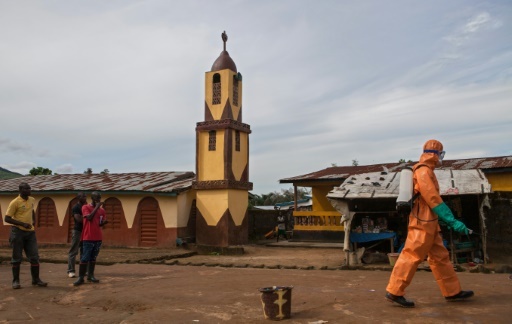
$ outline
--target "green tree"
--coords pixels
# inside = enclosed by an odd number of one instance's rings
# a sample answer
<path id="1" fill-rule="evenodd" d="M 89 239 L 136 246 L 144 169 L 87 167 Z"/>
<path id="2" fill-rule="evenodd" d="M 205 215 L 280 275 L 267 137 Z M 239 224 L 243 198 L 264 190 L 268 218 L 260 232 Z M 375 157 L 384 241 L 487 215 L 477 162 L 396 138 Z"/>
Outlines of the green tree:
<path id="1" fill-rule="evenodd" d="M 352 162 L 352 166 L 358 166 L 359 164 L 358 160 L 357 159 L 353 159 Z"/>
<path id="2" fill-rule="evenodd" d="M 104 170 L 100 172 L 100 174 L 105 175 L 110 173 L 111 172 L 107 169 L 104 169 Z"/>
<path id="3" fill-rule="evenodd" d="M 29 171 L 29 175 L 34 175 L 32 176 L 39 175 L 52 175 L 52 170 L 48 169 L 49 168 L 38 167 L 34 167 Z"/>
<path id="4" fill-rule="evenodd" d="M 250 206 L 272 206 L 277 203 L 294 201 L 294 191 L 292 187 L 288 189 L 282 189 L 281 192 L 274 191 L 267 194 L 258 195 L 254 195 L 250 200 Z M 306 188 L 302 187 L 297 187 L 297 199 L 299 200 L 304 199 L 306 195 L 310 195 L 311 191 Z"/>
<path id="5" fill-rule="evenodd" d="M 93 174 L 92 168 L 88 168 L 82 173 L 90 175 Z"/>

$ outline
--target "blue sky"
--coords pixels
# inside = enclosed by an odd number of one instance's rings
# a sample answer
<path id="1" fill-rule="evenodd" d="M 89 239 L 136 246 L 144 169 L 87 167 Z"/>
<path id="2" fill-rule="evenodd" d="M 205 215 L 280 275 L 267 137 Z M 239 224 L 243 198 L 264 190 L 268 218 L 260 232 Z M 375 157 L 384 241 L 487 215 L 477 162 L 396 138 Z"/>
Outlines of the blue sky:
<path id="1" fill-rule="evenodd" d="M 355 158 L 361 165 L 397 161 L 402 158 L 416 160 L 425 141 L 433 137 L 444 143 L 448 159 L 512 155 L 512 5 L 511 1 L 317 1 L 291 0 L 85 1 L 0 1 L 0 167 L 25 174 L 34 166 L 47 167 L 58 173 L 81 173 L 89 167 L 98 172 L 107 168 L 113 173 L 155 171 L 195 171 L 195 125 L 204 119 L 204 76 L 222 50 L 221 32 L 225 30 L 229 38 L 226 48 L 244 77 L 243 122 L 251 125 L 250 146 L 250 179 L 257 194 L 286 189 L 278 180 L 319 170 L 333 165 L 350 165 Z"/>

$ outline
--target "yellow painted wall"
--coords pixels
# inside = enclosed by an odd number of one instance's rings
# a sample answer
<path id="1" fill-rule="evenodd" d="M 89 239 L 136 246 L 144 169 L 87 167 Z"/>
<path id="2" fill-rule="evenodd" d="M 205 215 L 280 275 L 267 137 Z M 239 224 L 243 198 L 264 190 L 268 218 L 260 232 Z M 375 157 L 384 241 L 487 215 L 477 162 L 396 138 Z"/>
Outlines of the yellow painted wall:
<path id="1" fill-rule="evenodd" d="M 242 102 L 242 90 L 243 86 L 241 81 L 238 82 L 239 88 L 239 102 L 238 100 L 239 105 L 234 105 L 232 100 L 233 88 L 233 77 L 237 74 L 230 70 L 227 69 L 219 71 L 211 72 L 207 72 L 205 76 L 205 98 L 207 105 L 208 105 L 212 115 L 215 120 L 220 120 L 227 100 L 230 98 L 230 102 L 232 109 L 234 120 L 238 119 L 238 116 L 240 112 L 240 106 Z M 220 74 L 221 80 L 221 99 L 220 104 L 212 105 L 213 89 L 213 75 L 217 73 Z"/>
<path id="2" fill-rule="evenodd" d="M 335 209 L 326 198 L 327 194 L 333 189 L 333 186 L 314 186 L 316 187 L 312 187 L 312 201 L 313 205 L 312 207 L 313 211 L 335 211 Z"/>
<path id="3" fill-rule="evenodd" d="M 247 165 L 248 161 L 248 134 L 240 131 L 240 151 L 236 151 L 236 144 L 235 146 L 236 137 L 237 136 L 233 135 L 233 139 L 232 148 L 233 152 L 232 156 L 233 156 L 232 170 L 236 180 L 240 180 L 243 173 Z"/>
<path id="4" fill-rule="evenodd" d="M 10 202 L 18 196 L 16 195 L 1 195 L 0 198 L 0 210 L 2 214 L 1 215 L 2 220 L 1 220 L 3 225 L 11 225 L 6 223 L 5 224 L 4 218 L 5 220 L 6 212 Z"/>
<path id="5" fill-rule="evenodd" d="M 191 199 L 191 191 L 187 191 L 187 193 L 177 197 L 169 196 L 153 196 L 158 202 L 162 213 L 162 217 L 166 228 L 172 228 L 177 227 L 179 222 L 185 222 L 185 227 L 188 220 L 190 209 L 193 197 Z M 152 195 L 110 195 L 102 193 L 102 201 L 112 197 L 120 199 L 128 228 L 132 228 L 139 202 L 145 197 Z M 51 198 L 55 204 L 59 225 L 62 226 L 65 218 L 67 209 L 71 200 L 77 196 L 73 194 L 39 195 L 33 194 L 37 206 L 40 200 L 46 197 Z M 0 208 L 2 212 L 2 224 L 7 225 L 4 221 L 5 213 L 11 200 L 17 197 L 17 195 L 6 196 L 2 195 L 0 198 Z M 178 197 L 179 197 L 182 209 L 178 216 Z M 87 203 L 91 203 L 90 195 L 88 195 Z"/>
<path id="6" fill-rule="evenodd" d="M 248 192 L 244 190 L 203 190 L 197 191 L 197 197 L 196 204 L 199 211 L 209 226 L 216 226 L 223 215 L 228 208 L 235 224 L 238 226 L 242 224 L 248 205 Z"/>
<path id="7" fill-rule="evenodd" d="M 121 201 L 124 213 L 128 228 L 132 228 L 133 226 L 134 221 L 138 205 L 144 196 L 136 195 L 128 195 L 124 197 L 117 196 L 116 199 L 117 198 Z M 104 198 L 102 195 L 102 200 L 107 198 Z"/>
<path id="8" fill-rule="evenodd" d="M 177 196 L 177 200 L 178 212 L 176 219 L 176 223 L 173 227 L 186 227 L 188 224 L 192 203 L 196 196 L 196 190 L 188 190 L 188 191 L 181 193 Z"/>
<path id="9" fill-rule="evenodd" d="M 491 185 L 491 187 L 492 191 L 512 191 L 512 173 L 489 173 L 485 175 Z"/>
<path id="10" fill-rule="evenodd" d="M 72 194 L 55 195 L 51 196 L 47 195 L 41 195 L 33 194 L 32 196 L 35 200 L 36 209 L 41 199 L 48 197 L 54 201 L 58 218 L 59 226 L 62 226 L 63 224 L 67 209 L 70 202 L 76 195 Z M 0 198 L 0 202 L 1 208 L 3 214 L 2 217 L 2 221 L 4 225 L 9 225 L 4 222 L 5 214 L 7 210 L 9 204 L 12 200 L 18 196 L 16 193 L 15 195 L 11 195 L 7 196 L 2 195 Z"/>
<path id="11" fill-rule="evenodd" d="M 199 178 L 198 181 L 221 180 L 225 178 L 224 175 L 224 130 L 217 130 L 216 139 L 216 151 L 208 151 L 209 143 L 209 136 L 208 132 L 200 132 L 198 135 L 198 174 Z"/>
<path id="12" fill-rule="evenodd" d="M 248 191 L 244 190 L 229 190 L 229 209 L 232 217 L 234 221 L 235 225 L 240 226 L 244 219 L 247 210 L 248 204 Z"/>
<path id="13" fill-rule="evenodd" d="M 209 226 L 214 226 L 217 224 L 224 213 L 228 208 L 228 197 L 227 190 L 198 190 L 197 193 L 196 202 L 196 206 L 199 211 Z"/>
<path id="14" fill-rule="evenodd" d="M 165 225 L 166 228 L 170 228 L 178 226 L 177 225 L 177 217 L 178 215 L 177 210 L 178 206 L 176 197 L 173 197 L 173 199 L 158 199 L 162 197 L 154 197 L 158 202 L 162 215 L 163 221 Z"/>
<path id="15" fill-rule="evenodd" d="M 156 199 L 159 205 L 164 223 L 166 228 L 173 228 L 177 226 L 178 208 L 177 197 L 171 196 L 162 196 L 147 194 L 149 195 L 108 195 L 102 193 L 102 201 L 112 197 L 119 199 L 121 203 L 127 224 L 128 229 L 133 227 L 138 205 L 139 205 L 140 201 L 146 197 L 152 197 Z M 91 202 L 90 197 L 87 202 Z"/>

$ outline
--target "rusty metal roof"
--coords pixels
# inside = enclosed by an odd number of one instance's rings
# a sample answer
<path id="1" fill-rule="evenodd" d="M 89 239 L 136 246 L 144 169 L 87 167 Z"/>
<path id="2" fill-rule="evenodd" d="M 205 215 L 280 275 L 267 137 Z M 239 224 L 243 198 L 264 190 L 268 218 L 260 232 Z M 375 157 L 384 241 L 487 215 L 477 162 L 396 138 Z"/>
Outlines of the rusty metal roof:
<path id="1" fill-rule="evenodd" d="M 331 167 L 318 171 L 298 176 L 288 178 L 280 179 L 279 183 L 323 182 L 334 181 L 342 182 L 350 175 L 381 171 L 385 168 L 390 172 L 400 171 L 404 167 L 409 166 L 411 167 L 418 162 L 407 162 L 403 163 L 388 163 L 359 166 L 351 166 Z M 512 156 L 502 156 L 500 157 L 493 157 L 451 160 L 443 160 L 443 165 L 437 170 L 463 170 L 480 169 L 485 172 L 497 172 L 508 168 L 512 168 Z"/>
<path id="2" fill-rule="evenodd" d="M 355 175 L 352 175 L 342 183 L 341 187 L 335 187 L 326 197 L 330 199 L 345 199 L 368 198 L 398 198 L 400 179 L 400 172 L 372 172 Z M 485 194 L 491 192 L 491 186 L 482 171 L 478 169 L 464 170 L 436 169 L 435 172 L 439 185 L 441 196 L 463 195 L 474 194 Z"/>
<path id="3" fill-rule="evenodd" d="M 22 182 L 27 182 L 31 187 L 33 193 L 42 192 L 96 191 L 107 192 L 117 192 L 138 193 L 142 192 L 168 194 L 175 194 L 190 189 L 195 176 L 194 172 L 142 172 L 144 173 L 92 174 L 69 174 L 47 175 L 27 176 L 5 180 L 0 180 L 0 192 L 19 192 L 18 186 Z"/>

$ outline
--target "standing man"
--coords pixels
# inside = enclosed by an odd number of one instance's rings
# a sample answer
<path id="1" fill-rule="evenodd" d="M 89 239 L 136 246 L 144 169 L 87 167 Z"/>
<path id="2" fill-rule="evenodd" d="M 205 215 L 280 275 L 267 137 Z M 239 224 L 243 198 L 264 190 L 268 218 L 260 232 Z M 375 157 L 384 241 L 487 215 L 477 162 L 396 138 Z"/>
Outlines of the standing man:
<path id="1" fill-rule="evenodd" d="M 72 234 L 72 240 L 70 249 L 68 255 L 68 268 L 67 272 L 69 278 L 75 278 L 75 271 L 76 257 L 80 249 L 80 256 L 82 256 L 82 243 L 81 239 L 83 224 L 82 206 L 86 204 L 86 195 L 83 191 L 77 194 L 78 201 L 72 208 L 72 213 L 74 220 L 74 228 Z"/>
<path id="2" fill-rule="evenodd" d="M 22 261 L 22 252 L 24 251 L 31 265 L 32 285 L 46 287 L 47 283 L 42 281 L 39 276 L 39 259 L 37 241 L 35 233 L 35 200 L 31 195 L 31 188 L 28 183 L 22 182 L 19 186 L 19 196 L 10 202 L 5 217 L 5 222 L 12 225 L 10 237 L 9 241 L 13 249 L 11 262 L 13 275 L 12 288 L 17 289 L 21 288 L 19 276 L 20 272 L 20 265 Z"/>
<path id="3" fill-rule="evenodd" d="M 286 232 L 286 227 L 285 218 L 282 214 L 281 210 L 279 210 L 279 213 L 277 219 L 277 242 L 279 241 L 279 237 L 282 235 L 286 239 L 287 239 Z"/>
<path id="4" fill-rule="evenodd" d="M 91 194 L 92 203 L 83 205 L 82 207 L 83 221 L 82 237 L 83 251 L 80 259 L 79 272 L 79 279 L 72 284 L 75 286 L 83 285 L 86 270 L 88 274 L 87 280 L 94 283 L 99 283 L 99 280 L 94 277 L 96 259 L 102 243 L 102 234 L 101 227 L 107 223 L 105 211 L 102 207 L 104 203 L 101 200 L 101 196 L 99 192 L 94 191 Z"/>
<path id="5" fill-rule="evenodd" d="M 445 204 L 440 196 L 438 182 L 434 172 L 435 167 L 440 165 L 444 156 L 443 146 L 438 140 L 429 140 L 425 144 L 418 164 L 413 167 L 413 176 L 414 194 L 421 194 L 415 201 L 409 216 L 408 235 L 403 249 L 394 267 L 387 287 L 386 299 L 403 307 L 414 307 L 415 303 L 404 298 L 405 288 L 410 284 L 419 264 L 427 254 L 430 267 L 443 296 L 448 301 L 464 300 L 474 295 L 473 291 L 463 291 L 449 258 L 449 254 L 442 241 L 438 220 L 442 221 L 457 232 L 468 234 L 469 230 L 463 223 L 455 219 L 449 207 Z"/>

